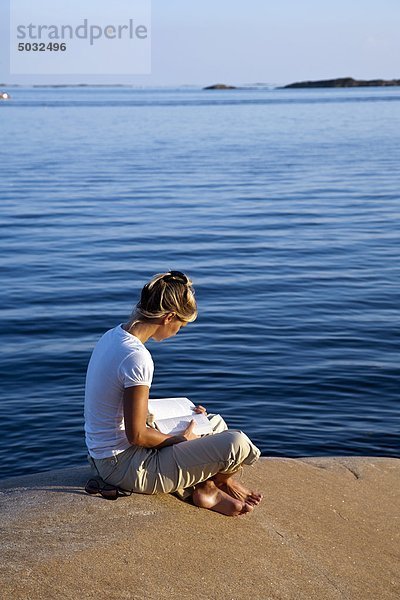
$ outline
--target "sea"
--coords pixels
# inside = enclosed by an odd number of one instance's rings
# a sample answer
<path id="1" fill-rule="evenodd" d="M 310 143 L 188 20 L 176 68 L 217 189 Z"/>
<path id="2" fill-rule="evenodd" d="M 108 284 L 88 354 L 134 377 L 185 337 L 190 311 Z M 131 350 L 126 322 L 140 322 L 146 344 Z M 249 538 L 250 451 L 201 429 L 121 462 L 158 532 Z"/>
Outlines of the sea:
<path id="1" fill-rule="evenodd" d="M 223 416 L 230 427 L 245 431 L 267 457 L 354 456 L 399 457 L 400 243 L 400 88 L 310 89 L 276 89 L 260 86 L 211 92 L 191 86 L 178 88 L 82 87 L 17 87 L 8 89 L 12 99 L 0 102 L 1 159 L 0 250 L 1 343 L 0 478 L 86 464 L 83 418 L 85 373 L 93 346 L 105 331 L 127 320 L 142 286 L 155 274 L 173 269 L 186 272 L 194 282 L 199 309 L 199 318 L 170 340 L 147 343 L 156 365 L 152 397 L 184 396 Z"/>

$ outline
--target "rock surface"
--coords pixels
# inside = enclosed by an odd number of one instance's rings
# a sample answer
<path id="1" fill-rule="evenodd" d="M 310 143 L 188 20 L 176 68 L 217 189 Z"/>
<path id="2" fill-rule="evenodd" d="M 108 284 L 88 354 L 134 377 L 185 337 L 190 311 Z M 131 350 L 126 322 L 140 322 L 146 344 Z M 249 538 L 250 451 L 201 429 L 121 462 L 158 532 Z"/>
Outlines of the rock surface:
<path id="1" fill-rule="evenodd" d="M 280 89 L 301 88 L 332 88 L 355 87 L 377 87 L 400 86 L 400 79 L 388 80 L 379 79 L 375 80 L 356 80 L 350 77 L 345 78 L 339 78 L 328 80 L 306 81 L 293 83 L 285 86 Z"/>
<path id="2" fill-rule="evenodd" d="M 83 467 L 0 481 L 0 499 L 2 516 L 0 589 L 2 600 L 101 599 L 158 600 L 162 599 L 263 600 L 397 600 L 400 596 L 399 544 L 400 498 L 400 460 L 379 458 L 333 458 L 291 459 L 263 458 L 253 467 L 245 469 L 243 481 L 264 493 L 264 500 L 251 515 L 231 518 L 197 508 L 170 495 L 151 496 L 135 495 L 112 502 L 97 496 L 89 496 L 82 490 L 90 471 Z"/>

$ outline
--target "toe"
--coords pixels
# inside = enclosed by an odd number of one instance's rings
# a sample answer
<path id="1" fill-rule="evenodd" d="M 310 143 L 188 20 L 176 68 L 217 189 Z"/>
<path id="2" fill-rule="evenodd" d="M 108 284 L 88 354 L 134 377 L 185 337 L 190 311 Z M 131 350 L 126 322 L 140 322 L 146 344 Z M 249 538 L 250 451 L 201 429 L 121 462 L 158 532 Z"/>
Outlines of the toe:
<path id="1" fill-rule="evenodd" d="M 241 515 L 247 514 L 251 512 L 254 508 L 254 506 L 245 502 L 241 511 L 240 514 Z"/>

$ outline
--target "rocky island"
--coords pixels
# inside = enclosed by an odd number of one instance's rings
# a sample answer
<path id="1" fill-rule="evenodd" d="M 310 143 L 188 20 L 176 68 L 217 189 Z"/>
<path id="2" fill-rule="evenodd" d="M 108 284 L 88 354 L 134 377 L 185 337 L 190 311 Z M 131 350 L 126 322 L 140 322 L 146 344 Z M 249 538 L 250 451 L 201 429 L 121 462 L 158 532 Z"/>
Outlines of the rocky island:
<path id="1" fill-rule="evenodd" d="M 202 88 L 205 90 L 228 90 L 237 89 L 237 87 L 229 85 L 218 83 L 219 84 L 215 84 Z"/>
<path id="2" fill-rule="evenodd" d="M 307 81 L 297 82 L 284 86 L 278 89 L 318 88 L 337 88 L 360 87 L 387 87 L 400 86 L 400 79 L 386 80 L 381 79 L 371 80 L 357 80 L 350 77 L 343 78 L 340 78 L 325 80 Z"/>

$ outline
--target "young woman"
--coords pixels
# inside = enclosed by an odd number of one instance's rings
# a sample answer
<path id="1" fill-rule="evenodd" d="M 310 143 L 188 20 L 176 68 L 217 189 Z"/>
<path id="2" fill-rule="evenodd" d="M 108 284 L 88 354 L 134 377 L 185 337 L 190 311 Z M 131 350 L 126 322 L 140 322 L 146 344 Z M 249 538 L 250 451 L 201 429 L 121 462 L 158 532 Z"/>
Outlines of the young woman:
<path id="1" fill-rule="evenodd" d="M 87 370 L 85 397 L 85 432 L 90 461 L 104 482 L 138 493 L 150 494 L 175 492 L 183 498 L 191 497 L 194 505 L 232 516 L 248 513 L 261 501 L 261 494 L 248 490 L 232 477 L 244 464 L 251 465 L 259 458 L 260 452 L 243 432 L 228 429 L 223 420 L 215 415 L 208 415 L 214 433 L 199 437 L 195 435 L 193 420 L 181 435 L 166 435 L 147 424 L 148 402 L 154 367 L 151 356 L 144 344 L 151 338 L 160 341 L 176 335 L 180 329 L 197 318 L 197 309 L 192 282 L 182 272 L 172 271 L 154 276 L 143 288 L 140 299 L 127 323 L 119 325 L 105 333 L 94 348 Z M 194 410 L 207 413 L 201 405 Z"/>

